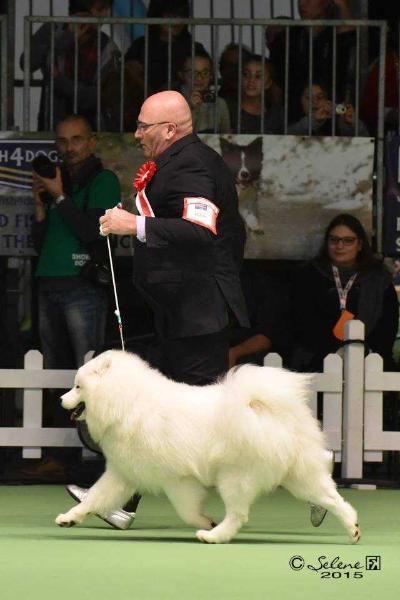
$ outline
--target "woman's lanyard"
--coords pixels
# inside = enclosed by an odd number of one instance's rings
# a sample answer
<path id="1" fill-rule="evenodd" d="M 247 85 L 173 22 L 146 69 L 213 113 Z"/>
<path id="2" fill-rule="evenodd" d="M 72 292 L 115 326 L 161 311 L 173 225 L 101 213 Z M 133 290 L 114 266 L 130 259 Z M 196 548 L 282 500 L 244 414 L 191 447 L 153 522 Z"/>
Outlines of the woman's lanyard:
<path id="1" fill-rule="evenodd" d="M 342 312 L 346 310 L 347 297 L 350 290 L 357 276 L 357 272 L 353 274 L 348 281 L 344 289 L 343 288 L 341 282 L 338 268 L 336 266 L 332 265 L 333 274 L 335 282 L 339 297 L 340 304 L 340 308 Z"/>

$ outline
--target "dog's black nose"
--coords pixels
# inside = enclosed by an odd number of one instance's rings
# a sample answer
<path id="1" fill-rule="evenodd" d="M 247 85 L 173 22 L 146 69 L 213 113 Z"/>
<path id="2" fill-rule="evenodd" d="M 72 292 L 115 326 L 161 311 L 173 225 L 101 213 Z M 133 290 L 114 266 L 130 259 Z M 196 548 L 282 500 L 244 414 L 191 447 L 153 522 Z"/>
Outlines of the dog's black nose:
<path id="1" fill-rule="evenodd" d="M 243 180 L 246 180 L 250 178 L 250 172 L 247 170 L 241 170 L 239 173 L 239 178 Z"/>

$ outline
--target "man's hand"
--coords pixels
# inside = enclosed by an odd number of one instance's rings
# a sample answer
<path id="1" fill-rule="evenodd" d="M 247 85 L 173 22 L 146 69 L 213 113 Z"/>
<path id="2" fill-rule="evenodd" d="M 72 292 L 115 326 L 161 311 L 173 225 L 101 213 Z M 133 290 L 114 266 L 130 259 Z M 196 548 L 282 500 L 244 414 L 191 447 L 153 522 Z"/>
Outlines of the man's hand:
<path id="1" fill-rule="evenodd" d="M 35 215 L 36 221 L 43 221 L 46 216 L 46 212 L 44 203 L 41 196 L 42 193 L 46 192 L 46 190 L 42 183 L 39 180 L 39 176 L 33 171 L 32 176 L 33 181 L 32 190 L 35 206 Z"/>
<path id="2" fill-rule="evenodd" d="M 346 112 L 340 117 L 349 125 L 355 126 L 355 111 L 354 107 L 350 104 L 346 104 Z"/>
<path id="3" fill-rule="evenodd" d="M 64 194 L 60 168 L 56 166 L 56 177 L 53 179 L 40 177 L 37 173 L 34 174 L 34 179 L 43 187 L 42 191 L 46 191 L 50 193 L 53 198 L 57 198 L 59 196 Z"/>
<path id="4" fill-rule="evenodd" d="M 195 91 L 192 92 L 191 97 L 191 104 L 194 108 L 201 105 L 203 102 L 203 96 L 200 91 L 195 90 Z"/>
<path id="5" fill-rule="evenodd" d="M 114 207 L 116 208 L 106 210 L 105 214 L 99 219 L 102 234 L 107 235 L 111 233 L 118 235 L 136 235 L 137 231 L 136 216 L 119 207 Z"/>

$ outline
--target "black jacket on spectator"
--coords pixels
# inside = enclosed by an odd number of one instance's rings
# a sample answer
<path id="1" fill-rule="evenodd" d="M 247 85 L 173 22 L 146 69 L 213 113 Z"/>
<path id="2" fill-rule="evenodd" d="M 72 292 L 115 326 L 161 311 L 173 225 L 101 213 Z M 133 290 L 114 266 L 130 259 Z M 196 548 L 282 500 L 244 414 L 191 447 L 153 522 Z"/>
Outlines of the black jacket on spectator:
<path id="1" fill-rule="evenodd" d="M 241 109 L 240 120 L 240 133 L 245 134 L 258 134 L 262 133 L 267 134 L 273 134 L 277 135 L 283 133 L 284 125 L 284 113 L 282 107 L 273 104 L 271 107 L 266 108 L 264 115 L 263 131 L 261 131 L 261 115 L 255 115 Z M 238 124 L 238 105 L 237 101 L 228 101 L 227 102 L 229 110 L 232 133 L 239 133 Z"/>
<path id="2" fill-rule="evenodd" d="M 333 334 L 332 330 L 339 318 L 341 313 L 338 293 L 333 276 L 331 264 L 320 259 L 315 259 L 298 270 L 295 276 L 293 292 L 293 320 L 295 344 L 292 367 L 298 370 L 321 371 L 324 357 L 328 354 L 336 352 L 342 344 Z M 359 272 L 348 294 L 346 308 L 365 324 L 366 348 L 383 356 L 385 369 L 392 369 L 394 365 L 392 351 L 398 327 L 399 309 L 397 296 L 393 285 L 391 275 L 382 267 L 377 267 Z M 351 272 L 340 268 L 342 286 L 346 285 Z"/>

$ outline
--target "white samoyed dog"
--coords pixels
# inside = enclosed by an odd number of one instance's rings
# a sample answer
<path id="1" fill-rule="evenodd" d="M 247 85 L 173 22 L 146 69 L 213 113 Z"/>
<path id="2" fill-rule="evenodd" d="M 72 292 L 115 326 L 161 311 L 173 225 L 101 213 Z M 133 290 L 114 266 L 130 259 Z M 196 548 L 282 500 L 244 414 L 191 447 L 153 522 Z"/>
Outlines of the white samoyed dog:
<path id="1" fill-rule="evenodd" d="M 72 417 L 86 420 L 90 434 L 100 446 L 106 458 L 106 471 L 94 485 L 81 503 L 55 519 L 59 526 L 69 526 L 82 522 L 87 515 L 93 513 L 104 515 L 124 505 L 134 492 L 165 493 L 182 519 L 197 528 L 197 538 L 203 542 L 214 543 L 229 542 L 247 520 L 250 507 L 258 495 L 270 492 L 281 485 L 296 497 L 322 506 L 332 512 L 344 526 L 353 543 L 360 539 L 356 510 L 339 495 L 330 473 L 330 456 L 324 447 L 324 439 L 317 420 L 313 416 L 308 405 L 311 376 L 291 372 L 284 369 L 246 365 L 233 369 L 217 383 L 203 387 L 173 382 L 135 355 L 121 351 L 110 350 L 91 360 L 77 371 L 74 388 L 62 396 L 62 406 L 73 411 Z M 216 487 L 225 505 L 226 515 L 217 526 L 201 510 L 209 487 Z"/>

